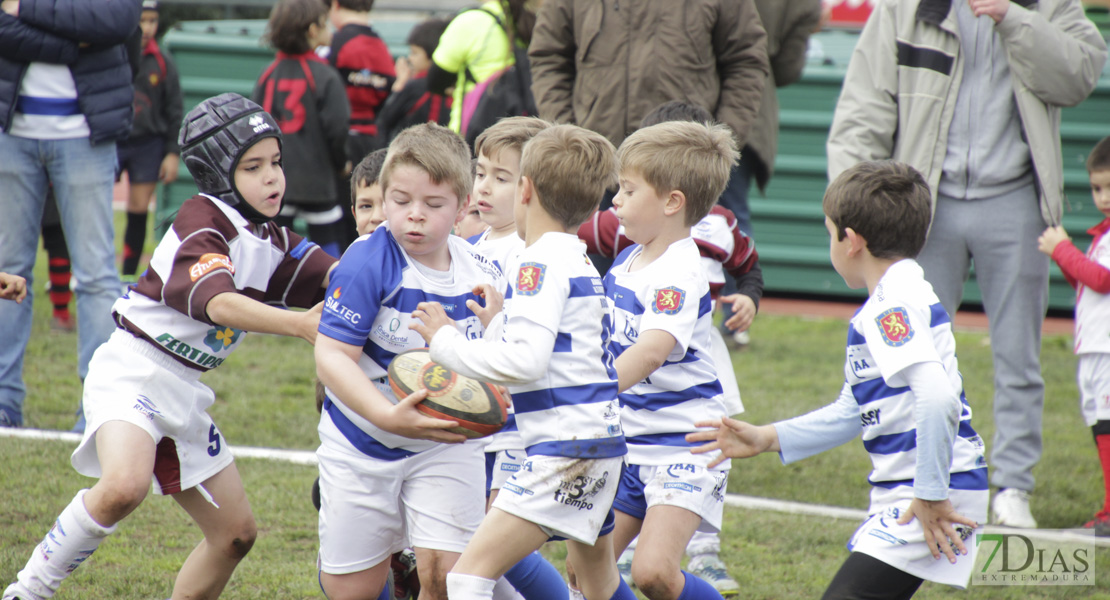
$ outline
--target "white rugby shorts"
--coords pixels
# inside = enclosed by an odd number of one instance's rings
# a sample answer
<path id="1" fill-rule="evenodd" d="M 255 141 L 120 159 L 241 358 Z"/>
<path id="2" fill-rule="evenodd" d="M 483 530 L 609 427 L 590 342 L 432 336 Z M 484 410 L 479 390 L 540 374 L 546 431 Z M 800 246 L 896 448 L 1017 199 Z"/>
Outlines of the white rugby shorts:
<path id="1" fill-rule="evenodd" d="M 729 470 L 709 469 L 698 465 L 677 463 L 670 465 L 629 465 L 624 472 L 614 507 L 622 512 L 639 519 L 644 519 L 649 508 L 658 505 L 674 506 L 688 510 L 703 518 L 698 531 L 713 533 L 720 531 L 723 517 L 723 509 Z"/>
<path id="2" fill-rule="evenodd" d="M 70 458 L 73 466 L 80 474 L 92 477 L 102 477 L 94 436 L 100 427 L 109 421 L 124 421 L 144 429 L 155 442 L 157 448 L 153 475 L 155 493 L 170 494 L 195 487 L 233 463 L 233 457 L 221 433 L 205 410 L 213 404 L 215 396 L 212 390 L 199 381 L 200 371 L 187 367 L 149 343 L 121 329 L 117 329 L 92 357 L 84 384 L 83 404 L 87 425 L 81 442 Z"/>
<path id="3" fill-rule="evenodd" d="M 512 475 L 520 471 L 524 461 L 528 458 L 525 451 L 521 449 L 513 449 L 511 450 L 502 450 L 496 451 L 490 482 L 490 490 L 499 490 Z"/>
<path id="4" fill-rule="evenodd" d="M 319 564 L 323 572 L 336 575 L 360 572 L 388 560 L 391 554 L 408 546 L 461 553 L 486 512 L 483 443 L 442 444 L 403 459 L 392 461 L 373 458 L 329 438 L 324 438 L 318 450 L 321 502 L 318 525 L 320 543 Z"/>
<path id="5" fill-rule="evenodd" d="M 919 520 L 915 519 L 904 525 L 898 525 L 897 521 L 910 504 L 910 498 L 899 501 L 887 508 L 868 517 L 853 535 L 847 546 L 852 552 L 862 552 L 905 572 L 925 580 L 962 588 L 967 588 L 977 552 L 973 530 L 969 527 L 957 526 L 969 555 L 958 555 L 955 565 L 951 563 L 942 555 L 940 559 L 934 559 L 925 541 L 923 529 Z M 982 524 L 986 522 L 989 492 L 985 490 L 949 490 L 949 499 L 958 513 Z"/>
<path id="6" fill-rule="evenodd" d="M 538 525 L 549 536 L 558 536 L 591 545 L 595 543 L 612 505 L 619 483 L 623 457 L 592 459 L 536 455 L 527 457 L 519 470 L 503 484 L 492 506 Z"/>
<path id="7" fill-rule="evenodd" d="M 1087 426 L 1093 426 L 1099 421 L 1110 420 L 1110 354 L 1100 353 L 1078 355 L 1078 384 L 1080 396 L 1080 408 L 1082 416 Z"/>

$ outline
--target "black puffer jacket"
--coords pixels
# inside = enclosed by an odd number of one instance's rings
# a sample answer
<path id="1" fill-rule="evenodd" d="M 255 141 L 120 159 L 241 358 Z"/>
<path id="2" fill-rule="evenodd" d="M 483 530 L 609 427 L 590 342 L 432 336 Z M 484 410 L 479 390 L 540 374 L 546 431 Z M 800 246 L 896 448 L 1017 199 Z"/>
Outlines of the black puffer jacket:
<path id="1" fill-rule="evenodd" d="M 132 116 L 132 74 L 124 43 L 138 26 L 141 7 L 139 0 L 20 0 L 17 18 L 0 11 L 0 129 L 6 130 L 11 123 L 22 78 L 31 62 L 43 62 L 68 65 L 75 80 L 79 106 L 89 125 L 91 143 L 96 143 L 126 138 L 130 131 Z"/>

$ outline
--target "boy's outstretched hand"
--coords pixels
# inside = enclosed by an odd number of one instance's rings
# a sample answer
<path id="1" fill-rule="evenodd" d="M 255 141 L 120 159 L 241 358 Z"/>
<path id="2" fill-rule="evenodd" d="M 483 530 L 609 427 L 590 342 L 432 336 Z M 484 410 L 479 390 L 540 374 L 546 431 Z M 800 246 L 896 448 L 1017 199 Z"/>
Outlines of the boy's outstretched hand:
<path id="1" fill-rule="evenodd" d="M 751 325 L 757 312 L 756 306 L 754 302 L 748 295 L 738 294 L 723 295 L 719 297 L 718 301 L 723 304 L 732 304 L 732 315 L 727 318 L 724 324 L 730 331 L 746 331 Z"/>
<path id="2" fill-rule="evenodd" d="M 26 285 L 26 281 L 23 277 L 6 273 L 0 272 L 0 299 L 11 300 L 21 304 L 27 294 Z"/>
<path id="3" fill-rule="evenodd" d="M 311 344 L 315 344 L 324 303 L 320 302 L 308 310 L 301 313 L 301 322 L 298 328 L 299 330 L 297 335 Z"/>
<path id="4" fill-rule="evenodd" d="M 721 455 L 707 466 L 712 468 L 731 458 L 747 458 L 766 452 L 779 450 L 777 433 L 773 425 L 755 426 L 748 423 L 726 417 L 720 420 L 696 422 L 696 426 L 710 429 L 687 434 L 685 439 L 689 442 L 710 442 L 691 449 L 691 453 L 698 454 L 720 451 Z"/>
<path id="5" fill-rule="evenodd" d="M 412 317 L 420 321 L 409 324 L 409 328 L 419 333 L 429 347 L 431 341 L 435 334 L 441 327 L 448 326 L 454 327 L 454 321 L 448 317 L 442 305 L 437 302 L 421 302 L 411 314 Z"/>
<path id="6" fill-rule="evenodd" d="M 468 439 L 465 435 L 445 430 L 458 426 L 458 422 L 428 416 L 416 409 L 416 405 L 427 397 L 428 390 L 421 388 L 401 400 L 391 408 L 379 426 L 392 433 L 413 439 L 421 439 L 444 443 L 463 443 Z"/>
<path id="7" fill-rule="evenodd" d="M 466 305 L 479 319 L 484 328 L 488 328 L 494 316 L 502 311 L 504 298 L 503 294 L 488 284 L 481 284 L 474 287 L 472 291 L 475 295 L 483 298 L 485 302 L 485 306 L 483 307 L 473 300 L 467 300 Z"/>
<path id="8" fill-rule="evenodd" d="M 931 501 L 914 498 L 897 523 L 902 526 L 917 518 L 921 523 L 926 543 L 935 559 L 939 559 L 942 553 L 947 557 L 950 563 L 956 563 L 958 553 L 967 555 L 968 551 L 954 525 L 961 524 L 975 529 L 979 527 L 975 521 L 957 513 L 949 500 Z"/>

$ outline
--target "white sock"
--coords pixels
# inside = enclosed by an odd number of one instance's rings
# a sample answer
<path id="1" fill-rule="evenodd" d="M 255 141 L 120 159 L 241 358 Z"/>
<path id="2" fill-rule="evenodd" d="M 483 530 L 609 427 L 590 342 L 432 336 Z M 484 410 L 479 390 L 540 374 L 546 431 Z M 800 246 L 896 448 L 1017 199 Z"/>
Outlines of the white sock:
<path id="1" fill-rule="evenodd" d="M 686 551 L 687 556 L 691 558 L 703 555 L 718 555 L 720 551 L 720 541 L 719 534 L 700 531 L 696 531 L 687 546 Z"/>
<path id="2" fill-rule="evenodd" d="M 116 530 L 116 525 L 106 528 L 97 523 L 86 510 L 83 499 L 87 489 L 80 490 L 58 517 L 54 525 L 34 551 L 23 570 L 18 573 L 18 582 L 25 590 L 41 598 L 51 598 L 66 577 L 91 555 L 105 538 Z"/>
<path id="3" fill-rule="evenodd" d="M 492 598 L 495 600 L 523 600 L 523 597 L 503 576 L 496 581 L 493 591 Z"/>
<path id="4" fill-rule="evenodd" d="M 460 574 L 451 572 L 446 576 L 447 591 L 449 600 L 492 600 L 496 581 L 472 575 Z"/>

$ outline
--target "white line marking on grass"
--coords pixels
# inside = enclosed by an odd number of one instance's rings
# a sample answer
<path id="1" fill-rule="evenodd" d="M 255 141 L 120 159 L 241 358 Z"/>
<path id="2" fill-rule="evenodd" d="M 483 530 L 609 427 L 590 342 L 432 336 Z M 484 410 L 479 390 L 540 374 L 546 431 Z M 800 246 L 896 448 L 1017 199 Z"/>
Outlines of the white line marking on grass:
<path id="1" fill-rule="evenodd" d="M 735 494 L 728 493 L 725 499 L 725 505 L 744 509 L 773 511 L 794 514 L 861 521 L 868 515 L 865 510 Z M 231 450 L 236 457 L 275 460 L 301 465 L 314 466 L 318 464 L 315 452 L 273 448 L 232 446 Z M 982 530 L 987 533 L 1019 533 L 1027 537 L 1063 542 L 1091 542 L 1092 537 L 1072 533 L 1066 530 L 1052 530 L 1022 529 L 985 525 Z M 0 437 L 43 440 L 64 441 L 76 444 L 83 438 L 80 434 L 63 431 L 0 427 Z M 1093 538 L 1095 546 L 1110 547 L 1110 538 Z"/>

